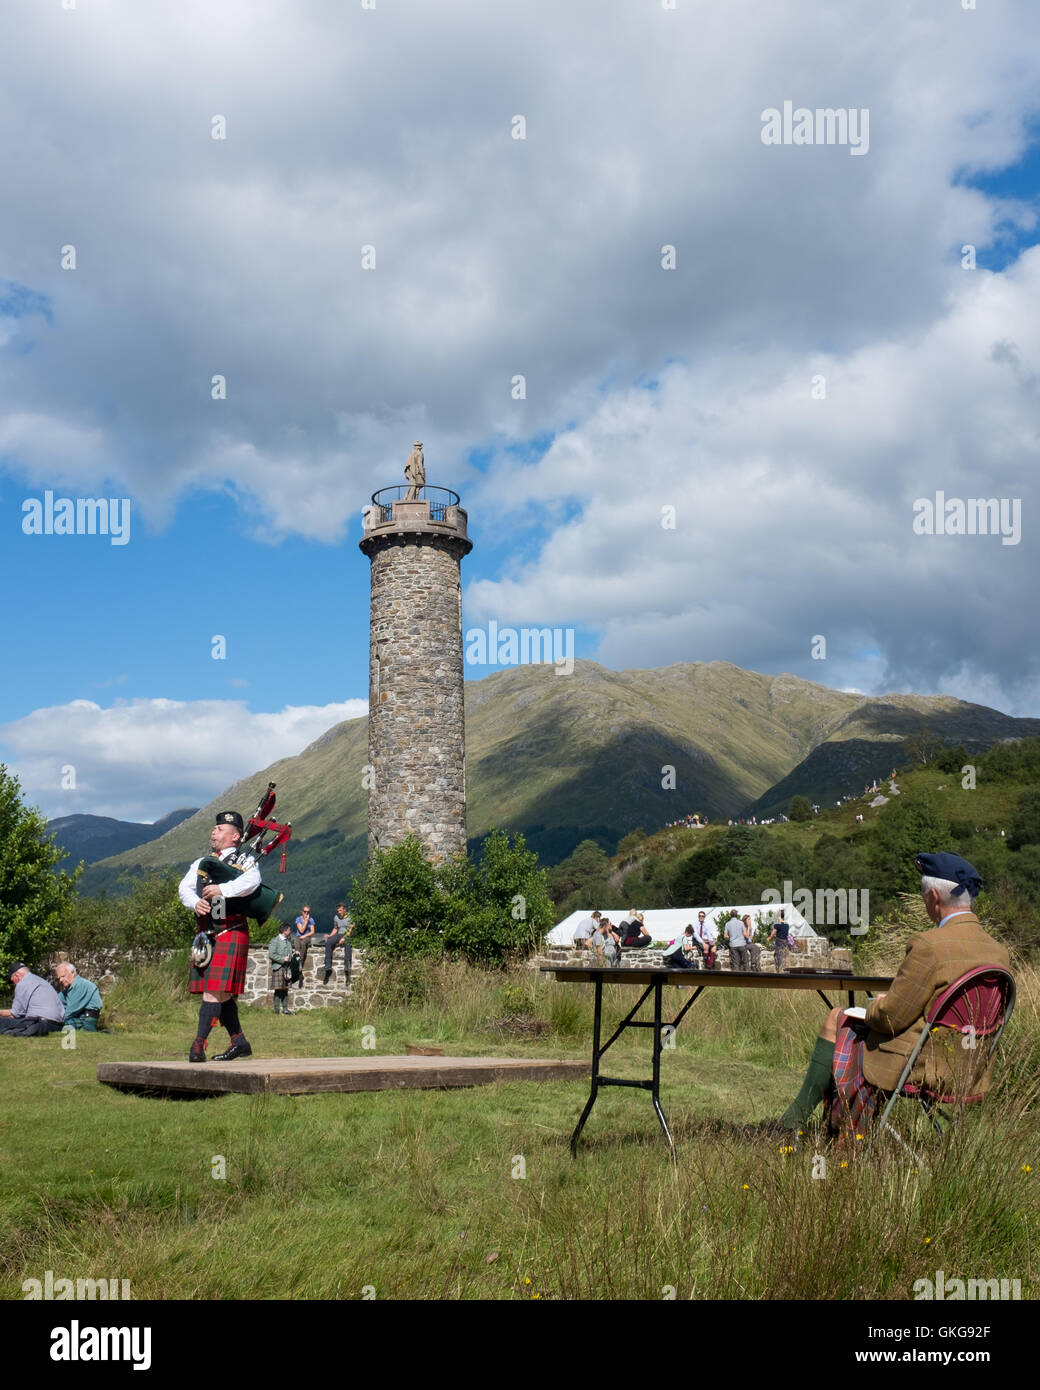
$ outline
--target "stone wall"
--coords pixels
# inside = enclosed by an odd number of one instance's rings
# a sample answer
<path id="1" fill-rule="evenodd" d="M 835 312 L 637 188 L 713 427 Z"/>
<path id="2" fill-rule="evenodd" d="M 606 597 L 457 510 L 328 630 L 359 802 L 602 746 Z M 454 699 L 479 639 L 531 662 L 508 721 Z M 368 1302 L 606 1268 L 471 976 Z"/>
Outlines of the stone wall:
<path id="1" fill-rule="evenodd" d="M 390 524 L 367 531 L 360 545 L 371 561 L 369 760 L 373 780 L 369 792 L 369 851 L 394 845 L 415 833 L 433 861 L 466 852 L 466 814 L 463 654 L 460 559 L 472 547 L 461 526 L 457 536 L 444 526 L 428 530 L 412 522 L 408 530 L 394 530 Z"/>
<path id="2" fill-rule="evenodd" d="M 847 968 L 851 963 L 850 951 L 832 947 L 824 937 L 792 939 L 793 950 L 787 957 L 787 966 L 797 963 L 820 969 L 843 966 Z M 578 949 L 572 945 L 548 946 L 543 953 L 532 958 L 528 965 L 536 970 L 543 967 L 601 967 L 604 963 L 593 951 Z M 664 968 L 663 945 L 654 944 L 646 948 L 623 950 L 619 969 Z M 762 973 L 775 973 L 775 962 L 772 948 L 762 945 L 759 964 Z M 728 947 L 722 946 L 717 953 L 716 968 L 726 972 L 731 969 Z"/>
<path id="3" fill-rule="evenodd" d="M 331 1007 L 344 1004 L 351 994 L 355 982 L 365 972 L 364 950 L 354 947 L 350 982 L 345 979 L 342 948 L 333 951 L 333 973 L 328 985 L 322 983 L 324 975 L 324 947 L 312 945 L 305 963 L 301 982 L 289 988 L 288 1001 L 291 1010 L 298 1011 L 306 1009 Z M 250 947 L 243 1002 L 261 1007 L 273 1008 L 273 996 L 270 986 L 271 969 L 266 947 Z"/>
<path id="4" fill-rule="evenodd" d="M 301 981 L 289 991 L 289 1007 L 295 1011 L 343 1004 L 349 997 L 354 983 L 365 971 L 364 949 L 354 947 L 350 983 L 345 978 L 342 948 L 333 952 L 333 973 L 327 986 L 322 983 L 324 975 L 324 947 L 319 945 L 310 949 Z M 95 982 L 103 997 L 118 981 L 120 976 L 127 968 L 169 958 L 174 952 L 167 950 L 125 952 L 114 949 L 98 949 L 92 951 L 56 952 L 44 962 L 43 975 L 52 977 L 54 968 L 60 962 L 71 960 L 80 975 Z M 270 988 L 270 964 L 265 946 L 250 946 L 248 956 L 245 987 L 241 1000 L 247 1004 L 271 1008 L 274 1002 Z M 187 996 L 187 973 L 185 973 L 185 991 Z"/>
<path id="5" fill-rule="evenodd" d="M 174 952 L 168 949 L 142 950 L 124 950 L 117 948 L 95 948 L 86 950 L 56 951 L 45 959 L 40 973 L 46 978 L 51 978 L 58 963 L 71 962 L 76 968 L 79 975 L 96 983 L 102 996 L 117 983 L 121 974 L 129 967 L 144 965 L 169 958 Z"/>

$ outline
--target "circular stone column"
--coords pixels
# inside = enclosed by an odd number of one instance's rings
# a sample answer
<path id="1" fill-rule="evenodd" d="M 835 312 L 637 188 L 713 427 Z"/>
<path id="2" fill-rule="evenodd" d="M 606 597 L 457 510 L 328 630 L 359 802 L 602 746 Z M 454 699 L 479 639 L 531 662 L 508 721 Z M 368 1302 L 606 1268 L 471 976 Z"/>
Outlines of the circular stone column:
<path id="1" fill-rule="evenodd" d="M 466 852 L 466 813 L 463 648 L 461 616 L 461 558 L 473 548 L 467 534 L 467 516 L 454 493 L 430 486 L 417 500 L 404 500 L 396 487 L 377 493 L 367 511 L 360 548 L 371 560 L 369 752 L 369 852 L 397 844 L 412 834 L 418 837 L 431 861 Z"/>

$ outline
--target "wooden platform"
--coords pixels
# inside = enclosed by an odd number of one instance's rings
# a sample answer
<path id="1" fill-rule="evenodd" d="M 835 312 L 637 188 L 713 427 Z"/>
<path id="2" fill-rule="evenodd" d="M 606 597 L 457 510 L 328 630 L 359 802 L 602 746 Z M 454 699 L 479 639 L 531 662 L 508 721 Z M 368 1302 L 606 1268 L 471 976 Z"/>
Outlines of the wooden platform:
<path id="1" fill-rule="evenodd" d="M 152 1093 L 203 1094 L 241 1093 L 297 1094 L 374 1091 L 389 1089 L 442 1089 L 474 1086 L 509 1080 L 586 1080 L 590 1073 L 588 1061 L 470 1057 L 418 1056 L 355 1056 L 328 1058 L 246 1058 L 225 1063 L 209 1061 L 202 1065 L 179 1061 L 106 1062 L 97 1066 L 98 1081 L 121 1089 Z"/>

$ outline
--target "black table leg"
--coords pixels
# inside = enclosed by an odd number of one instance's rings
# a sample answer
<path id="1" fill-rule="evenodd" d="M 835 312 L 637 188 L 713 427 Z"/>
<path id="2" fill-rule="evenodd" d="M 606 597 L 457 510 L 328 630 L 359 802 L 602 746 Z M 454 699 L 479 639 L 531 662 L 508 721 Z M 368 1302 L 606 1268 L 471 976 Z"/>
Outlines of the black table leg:
<path id="1" fill-rule="evenodd" d="M 594 1024 L 591 1088 L 590 1095 L 571 1138 L 570 1146 L 572 1158 L 576 1157 L 578 1139 L 596 1100 L 599 1086 L 599 1072 L 602 1000 L 602 975 L 595 979 Z"/>
<path id="2" fill-rule="evenodd" d="M 660 1101 L 660 1063 L 662 1047 L 662 991 L 664 980 L 656 980 L 654 987 L 654 1017 L 653 1040 L 652 1099 L 654 1108 L 668 1143 L 672 1162 L 676 1163 L 675 1147 Z"/>

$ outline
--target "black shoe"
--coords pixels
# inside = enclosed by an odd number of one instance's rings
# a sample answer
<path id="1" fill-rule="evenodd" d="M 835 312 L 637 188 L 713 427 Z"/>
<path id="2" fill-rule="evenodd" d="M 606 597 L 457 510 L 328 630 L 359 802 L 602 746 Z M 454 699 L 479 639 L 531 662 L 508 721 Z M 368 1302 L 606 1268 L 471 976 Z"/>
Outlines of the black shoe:
<path id="1" fill-rule="evenodd" d="M 240 1057 L 252 1056 L 252 1049 L 241 1031 L 231 1039 L 230 1045 L 226 1051 L 215 1056 L 213 1060 L 222 1061 L 233 1060 Z"/>
<path id="2" fill-rule="evenodd" d="M 206 1050 L 206 1043 L 202 1040 L 197 1038 L 192 1042 L 189 1054 L 189 1062 L 196 1063 L 203 1063 L 207 1061 Z"/>
<path id="3" fill-rule="evenodd" d="M 324 972 L 323 985 L 327 985 L 328 984 L 333 972 L 330 970 Z"/>
<path id="4" fill-rule="evenodd" d="M 285 1008 L 282 1012 L 285 1016 L 295 1016 L 295 1011 L 290 1010 Z"/>

